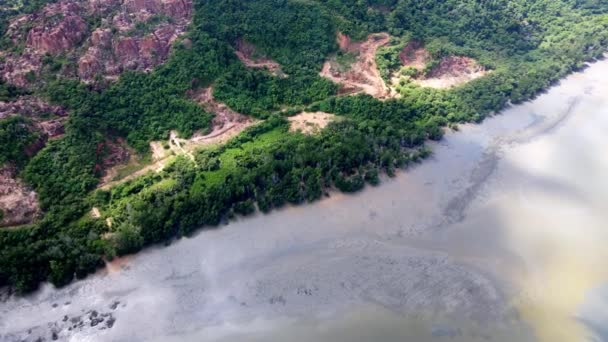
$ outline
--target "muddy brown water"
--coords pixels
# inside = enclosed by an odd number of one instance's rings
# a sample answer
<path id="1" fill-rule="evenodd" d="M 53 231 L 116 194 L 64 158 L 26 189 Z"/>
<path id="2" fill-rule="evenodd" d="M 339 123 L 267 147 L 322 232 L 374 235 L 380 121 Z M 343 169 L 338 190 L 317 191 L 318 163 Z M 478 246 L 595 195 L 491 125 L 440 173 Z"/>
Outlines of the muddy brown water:
<path id="1" fill-rule="evenodd" d="M 466 125 L 434 146 L 433 159 L 355 196 L 336 194 L 320 202 L 241 219 L 217 230 L 205 231 L 167 247 L 150 249 L 58 291 L 47 284 L 38 292 L 25 298 L 8 297 L 0 303 L 0 341 L 34 341 L 39 337 L 69 341 L 541 341 L 608 341 L 608 203 L 608 159 L 602 157 L 608 146 L 608 62 L 603 60 L 568 78 L 532 102 L 513 107 L 479 125 Z"/>

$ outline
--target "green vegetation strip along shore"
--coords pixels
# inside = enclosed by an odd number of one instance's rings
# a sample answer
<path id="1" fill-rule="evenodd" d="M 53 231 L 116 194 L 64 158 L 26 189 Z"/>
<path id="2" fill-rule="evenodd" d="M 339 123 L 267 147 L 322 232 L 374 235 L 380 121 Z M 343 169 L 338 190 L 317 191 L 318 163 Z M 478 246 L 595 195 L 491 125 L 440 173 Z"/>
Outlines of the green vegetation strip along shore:
<path id="1" fill-rule="evenodd" d="M 608 42 L 608 6 L 599 1 L 533 0 L 498 0 L 486 2 L 471 0 L 335 0 L 331 1 L 261 0 L 197 0 L 192 24 L 186 38 L 176 43 L 170 60 L 150 73 L 124 73 L 118 82 L 101 89 L 46 74 L 41 81 L 41 95 L 71 110 L 64 138 L 52 141 L 31 159 L 12 150 L 0 153 L 3 162 L 20 164 L 22 178 L 38 192 L 45 216 L 29 228 L 0 231 L 0 285 L 9 285 L 21 292 L 34 290 L 42 280 L 62 285 L 95 271 L 107 259 L 190 233 L 199 227 L 213 226 L 235 215 L 248 215 L 258 208 L 265 212 L 283 205 L 317 200 L 332 188 L 350 192 L 363 188 L 366 183 L 377 184 L 379 173 L 392 173 L 429 155 L 423 144 L 428 139 L 441 139 L 443 125 L 477 121 L 509 104 L 528 100 L 567 74 L 583 67 L 585 62 L 601 57 Z M 386 31 L 395 37 L 411 37 L 426 43 L 435 59 L 452 54 L 471 56 L 493 72 L 465 85 L 447 90 L 425 89 L 409 83 L 399 89 L 402 98 L 383 102 L 368 96 L 335 97 L 338 86 L 318 76 L 323 61 L 338 49 L 335 39 L 338 30 L 358 40 L 370 33 Z M 186 97 L 186 91 L 214 84 L 214 97 L 237 111 L 264 120 L 224 145 L 200 150 L 192 158 L 178 157 L 160 173 L 148 174 L 105 191 L 95 189 L 99 181 L 103 142 L 110 137 L 124 137 L 138 152 L 146 154 L 150 140 L 166 139 L 171 128 L 186 136 L 209 127 L 212 116 Z M 332 113 L 343 117 L 316 135 L 290 134 L 285 116 L 299 109 Z M 275 77 L 263 70 L 248 69 L 236 59 L 232 46 L 239 37 L 255 45 L 259 52 L 278 62 L 289 78 Z M 18 140 L 17 148 L 32 138 L 13 122 L 1 122 L 0 141 Z M 19 91 L 0 84 L 0 96 L 13 99 Z M 102 218 L 92 218 L 88 213 L 93 206 L 100 209 Z M 395 67 L 389 52 L 381 68 Z M 1 26 L 6 27 L 6 11 Z"/>

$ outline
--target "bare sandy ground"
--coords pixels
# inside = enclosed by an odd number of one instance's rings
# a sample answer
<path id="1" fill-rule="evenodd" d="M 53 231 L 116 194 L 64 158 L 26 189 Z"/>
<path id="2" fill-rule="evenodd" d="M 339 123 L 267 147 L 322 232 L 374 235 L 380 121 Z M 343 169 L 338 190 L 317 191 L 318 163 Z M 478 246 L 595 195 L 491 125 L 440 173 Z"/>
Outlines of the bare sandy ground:
<path id="1" fill-rule="evenodd" d="M 348 36 L 338 33 L 337 40 L 341 52 L 354 56 L 355 62 L 347 66 L 339 64 L 336 55 L 324 63 L 320 75 L 342 86 L 338 94 L 347 95 L 365 93 L 380 99 L 396 98 L 400 96 L 397 88 L 401 78 L 400 71 L 395 72 L 392 76 L 388 86 L 379 73 L 375 58 L 378 49 L 390 42 L 390 36 L 386 33 L 371 34 L 364 42 L 352 42 Z M 482 67 L 472 58 L 461 56 L 446 56 L 440 61 L 437 66 L 425 74 L 413 77 L 413 82 L 421 86 L 442 89 L 446 89 L 464 84 L 487 74 L 487 70 Z M 404 68 L 412 67 L 422 73 L 432 58 L 421 42 L 413 40 L 405 46 L 399 57 Z"/>
<path id="2" fill-rule="evenodd" d="M 415 80 L 416 83 L 424 87 L 429 87 L 439 89 L 445 89 L 464 84 L 484 76 L 489 72 L 481 66 L 473 58 L 458 56 L 449 56 L 442 59 L 439 63 L 439 65 L 432 69 L 424 78 Z"/>
<path id="3" fill-rule="evenodd" d="M 465 84 L 475 79 L 485 76 L 488 71 L 477 63 L 477 61 L 469 57 L 461 56 L 448 56 L 441 59 L 438 65 L 428 72 L 414 77 L 413 82 L 421 86 L 439 89 L 446 89 Z M 404 68 L 412 68 L 422 73 L 432 58 L 421 42 L 414 40 L 407 43 L 400 55 L 400 59 Z M 391 78 L 391 82 L 393 86 L 398 86 L 401 77 L 400 71 L 396 71 Z"/>
<path id="4" fill-rule="evenodd" d="M 331 122 L 336 119 L 334 114 L 322 112 L 303 112 L 288 118 L 290 125 L 290 131 L 295 132 L 300 132 L 306 134 L 314 134 L 318 132 L 327 126 Z"/>
<path id="5" fill-rule="evenodd" d="M 320 75 L 342 85 L 341 94 L 350 94 L 365 93 L 378 98 L 383 99 L 393 96 L 390 89 L 386 86 L 378 70 L 375 58 L 378 48 L 387 44 L 391 37 L 386 33 L 377 33 L 369 36 L 365 42 L 351 42 L 349 38 L 339 33 L 337 39 L 342 52 L 355 55 L 356 59 L 354 63 L 346 70 L 341 70 L 334 56 L 324 63 L 322 70 Z"/>

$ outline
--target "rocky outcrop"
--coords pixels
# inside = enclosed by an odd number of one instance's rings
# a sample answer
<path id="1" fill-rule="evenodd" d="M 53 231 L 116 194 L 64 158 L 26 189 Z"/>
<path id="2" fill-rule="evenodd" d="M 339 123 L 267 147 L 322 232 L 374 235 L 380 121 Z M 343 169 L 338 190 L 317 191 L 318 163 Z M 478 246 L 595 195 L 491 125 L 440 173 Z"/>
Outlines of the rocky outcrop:
<path id="1" fill-rule="evenodd" d="M 165 15 L 177 20 L 183 20 L 191 18 L 192 8 L 192 0 L 125 0 L 124 5 L 128 13 L 146 12 Z"/>
<path id="2" fill-rule="evenodd" d="M 50 27 L 45 26 L 32 28 L 29 32 L 27 37 L 26 46 L 31 48 L 35 51 L 43 54 L 47 53 L 52 54 L 57 54 L 73 48 L 83 40 L 88 27 L 86 22 L 80 16 L 72 15 L 67 15 L 57 24 Z"/>
<path id="3" fill-rule="evenodd" d="M 15 169 L 9 166 L 0 167 L 0 210 L 2 213 L 0 221 L 0 227 L 14 226 L 32 223 L 38 216 L 40 212 L 36 193 L 24 186 L 22 182 L 15 177 L 17 173 Z"/>
<path id="4" fill-rule="evenodd" d="M 23 96 L 14 101 L 8 102 L 0 102 L 0 120 L 12 116 L 23 116 L 33 121 L 32 129 L 41 132 L 40 139 L 26 149 L 25 153 L 31 156 L 44 147 L 48 139 L 52 139 L 62 136 L 65 132 L 65 122 L 67 119 L 67 112 L 64 107 L 51 105 L 36 97 L 30 96 Z"/>
<path id="5" fill-rule="evenodd" d="M 45 136 L 49 138 L 56 138 L 62 136 L 65 132 L 65 124 L 64 126 L 65 119 L 55 119 L 54 120 L 40 121 L 37 125 Z"/>
<path id="6" fill-rule="evenodd" d="M 3 79 L 9 83 L 21 87 L 26 87 L 30 82 L 33 76 L 35 77 L 39 72 L 42 66 L 42 55 L 28 51 L 19 56 L 11 55 L 5 56 L 5 62 L 0 64 L 0 71 Z"/>
<path id="7" fill-rule="evenodd" d="M 86 36 L 88 29 L 88 25 L 85 19 L 86 8 L 79 2 L 73 1 L 62 1 L 45 6 L 40 12 L 24 16 L 19 17 L 11 22 L 7 34 L 16 44 L 24 42 L 26 51 L 43 55 L 47 53 L 52 54 L 58 54 L 75 47 L 82 42 Z"/>
<path id="8" fill-rule="evenodd" d="M 94 32 L 90 47 L 80 59 L 78 65 L 78 73 L 80 78 L 84 80 L 90 80 L 97 75 L 102 75 L 108 78 L 114 78 L 126 70 L 140 70 L 147 71 L 165 61 L 169 54 L 171 45 L 178 36 L 184 32 L 177 30 L 173 25 L 167 24 L 159 27 L 152 32 L 142 37 L 124 36 L 112 37 L 110 31 L 106 29 L 100 29 Z"/>
<path id="9" fill-rule="evenodd" d="M 67 115 L 67 111 L 61 106 L 51 105 L 47 103 L 39 98 L 31 96 L 22 96 L 14 101 L 8 102 L 4 102 L 0 101 L 0 119 L 2 119 L 11 116 L 20 115 L 34 119 L 50 115 L 53 116 L 63 117 Z"/>
<path id="10" fill-rule="evenodd" d="M 87 7 L 88 11 L 96 15 L 102 16 L 106 16 L 110 14 L 113 10 L 117 8 L 122 4 L 122 0 L 90 0 L 86 2 Z"/>
<path id="11" fill-rule="evenodd" d="M 97 75 L 101 75 L 112 80 L 125 70 L 138 70 L 147 71 L 164 62 L 168 57 L 172 43 L 183 33 L 190 20 L 192 13 L 192 0 L 124 0 L 121 7 L 123 10 L 112 17 L 111 22 L 115 33 L 109 28 L 99 28 L 92 33 L 89 47 L 78 63 L 78 76 L 85 81 L 90 81 Z M 172 19 L 163 21 L 143 32 L 137 32 L 137 23 L 145 23 L 155 16 L 165 16 Z"/>
<path id="12" fill-rule="evenodd" d="M 185 30 L 192 16 L 192 0 L 61 0 L 56 3 L 47 5 L 39 12 L 14 19 L 9 26 L 7 34 L 15 44 L 24 44 L 24 50 L 21 54 L 11 53 L 4 56 L 4 62 L 0 62 L 0 71 L 3 79 L 12 84 L 24 87 L 28 86 L 42 70 L 43 66 L 42 60 L 45 55 L 66 55 L 77 62 L 76 74 L 65 74 L 89 82 L 99 77 L 114 80 L 125 70 L 136 70 L 147 71 L 167 60 L 172 44 Z M 87 24 L 94 16 L 101 25 L 93 29 Z"/>

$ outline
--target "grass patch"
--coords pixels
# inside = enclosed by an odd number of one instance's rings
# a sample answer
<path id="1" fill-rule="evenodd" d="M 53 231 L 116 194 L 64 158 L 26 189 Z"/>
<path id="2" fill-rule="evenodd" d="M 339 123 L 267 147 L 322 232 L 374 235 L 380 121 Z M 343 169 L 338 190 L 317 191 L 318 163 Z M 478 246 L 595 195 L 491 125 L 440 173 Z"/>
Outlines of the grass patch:
<path id="1" fill-rule="evenodd" d="M 284 136 L 288 134 L 282 127 L 279 127 L 255 137 L 253 140 L 242 144 L 240 148 L 229 148 L 222 152 L 219 157 L 220 163 L 220 168 L 217 170 L 205 172 L 203 173 L 206 185 L 216 185 L 222 183 L 229 174 L 238 168 L 238 159 L 252 151 L 258 149 L 266 149 L 273 144 L 281 140 Z"/>

